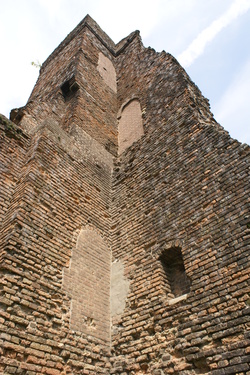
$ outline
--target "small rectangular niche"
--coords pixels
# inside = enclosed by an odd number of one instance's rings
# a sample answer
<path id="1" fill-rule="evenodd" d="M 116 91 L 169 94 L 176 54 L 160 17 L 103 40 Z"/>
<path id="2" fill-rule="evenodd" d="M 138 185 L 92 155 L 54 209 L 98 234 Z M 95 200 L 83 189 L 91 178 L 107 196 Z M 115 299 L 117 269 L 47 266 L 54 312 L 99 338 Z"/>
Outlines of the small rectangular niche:
<path id="1" fill-rule="evenodd" d="M 163 252 L 159 258 L 165 275 L 164 279 L 167 284 L 166 289 L 172 297 L 173 302 L 171 304 L 176 303 L 183 299 L 186 299 L 186 295 L 190 292 L 190 280 L 186 274 L 181 249 L 178 247 L 172 247 L 174 248 L 167 249 Z M 180 298 L 181 295 L 184 298 Z M 173 301 L 176 299 L 176 302 Z"/>
<path id="2" fill-rule="evenodd" d="M 72 76 L 69 80 L 65 81 L 61 86 L 61 90 L 65 100 L 72 97 L 73 96 L 75 92 L 79 90 L 79 84 L 76 82 L 75 77 L 76 76 Z"/>

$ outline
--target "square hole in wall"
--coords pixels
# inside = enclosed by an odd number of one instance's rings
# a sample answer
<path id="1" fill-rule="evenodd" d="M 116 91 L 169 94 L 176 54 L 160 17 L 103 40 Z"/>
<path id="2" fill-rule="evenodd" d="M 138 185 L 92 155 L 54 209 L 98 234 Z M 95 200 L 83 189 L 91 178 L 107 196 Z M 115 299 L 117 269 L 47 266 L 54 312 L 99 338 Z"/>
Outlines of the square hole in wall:
<path id="1" fill-rule="evenodd" d="M 79 88 L 79 84 L 76 82 L 75 77 L 76 76 L 72 76 L 69 80 L 65 81 L 61 86 L 61 90 L 65 100 L 71 98 L 74 94 Z"/>

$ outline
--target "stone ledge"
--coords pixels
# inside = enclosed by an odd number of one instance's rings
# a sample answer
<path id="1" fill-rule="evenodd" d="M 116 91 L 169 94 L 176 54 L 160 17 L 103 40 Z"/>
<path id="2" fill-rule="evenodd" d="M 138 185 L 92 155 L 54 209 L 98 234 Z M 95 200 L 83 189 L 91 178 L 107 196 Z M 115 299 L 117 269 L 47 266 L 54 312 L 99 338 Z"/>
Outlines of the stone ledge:
<path id="1" fill-rule="evenodd" d="M 168 301 L 169 306 L 170 305 L 173 305 L 179 302 L 187 299 L 188 294 L 183 294 L 185 295 L 182 295 L 178 297 L 172 299 Z"/>

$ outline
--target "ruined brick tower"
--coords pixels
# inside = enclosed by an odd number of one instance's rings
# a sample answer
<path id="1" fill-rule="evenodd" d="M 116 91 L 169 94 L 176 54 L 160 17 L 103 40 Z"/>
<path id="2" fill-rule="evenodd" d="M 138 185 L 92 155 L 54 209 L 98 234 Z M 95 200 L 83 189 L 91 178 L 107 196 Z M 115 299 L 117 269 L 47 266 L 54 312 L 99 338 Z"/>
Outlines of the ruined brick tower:
<path id="1" fill-rule="evenodd" d="M 0 265 L 1 279 L 0 296 L 0 374 L 90 374 L 154 374 L 249 374 L 249 251 L 250 217 L 247 204 L 249 196 L 249 147 L 231 139 L 227 132 L 214 120 L 207 101 L 175 59 L 165 52 L 159 53 L 143 46 L 138 32 L 134 32 L 116 45 L 88 15 L 67 37 L 42 65 L 39 78 L 26 106 L 11 113 L 11 122 L 1 115 L 0 190 L 1 218 Z"/>

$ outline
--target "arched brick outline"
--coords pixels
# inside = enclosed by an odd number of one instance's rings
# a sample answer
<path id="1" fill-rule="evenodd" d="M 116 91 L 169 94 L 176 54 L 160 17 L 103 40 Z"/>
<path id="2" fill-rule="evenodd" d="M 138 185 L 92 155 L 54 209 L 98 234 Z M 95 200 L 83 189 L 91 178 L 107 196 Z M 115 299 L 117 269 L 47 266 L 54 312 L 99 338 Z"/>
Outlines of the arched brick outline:
<path id="1" fill-rule="evenodd" d="M 75 331 L 81 331 L 106 341 L 110 340 L 110 251 L 103 239 L 97 231 L 91 228 L 86 227 L 79 232 L 75 246 L 73 250 L 69 268 L 64 269 L 63 282 L 63 287 L 71 299 L 71 311 L 70 328 Z"/>
<path id="2" fill-rule="evenodd" d="M 121 154 L 136 141 L 139 140 L 144 133 L 142 119 L 142 114 L 140 102 L 136 97 L 123 104 L 121 110 L 118 114 L 118 153 Z"/>
<path id="3" fill-rule="evenodd" d="M 110 59 L 105 56 L 102 52 L 99 52 L 99 56 L 97 69 L 105 82 L 115 93 L 117 92 L 116 73 L 114 66 Z"/>

